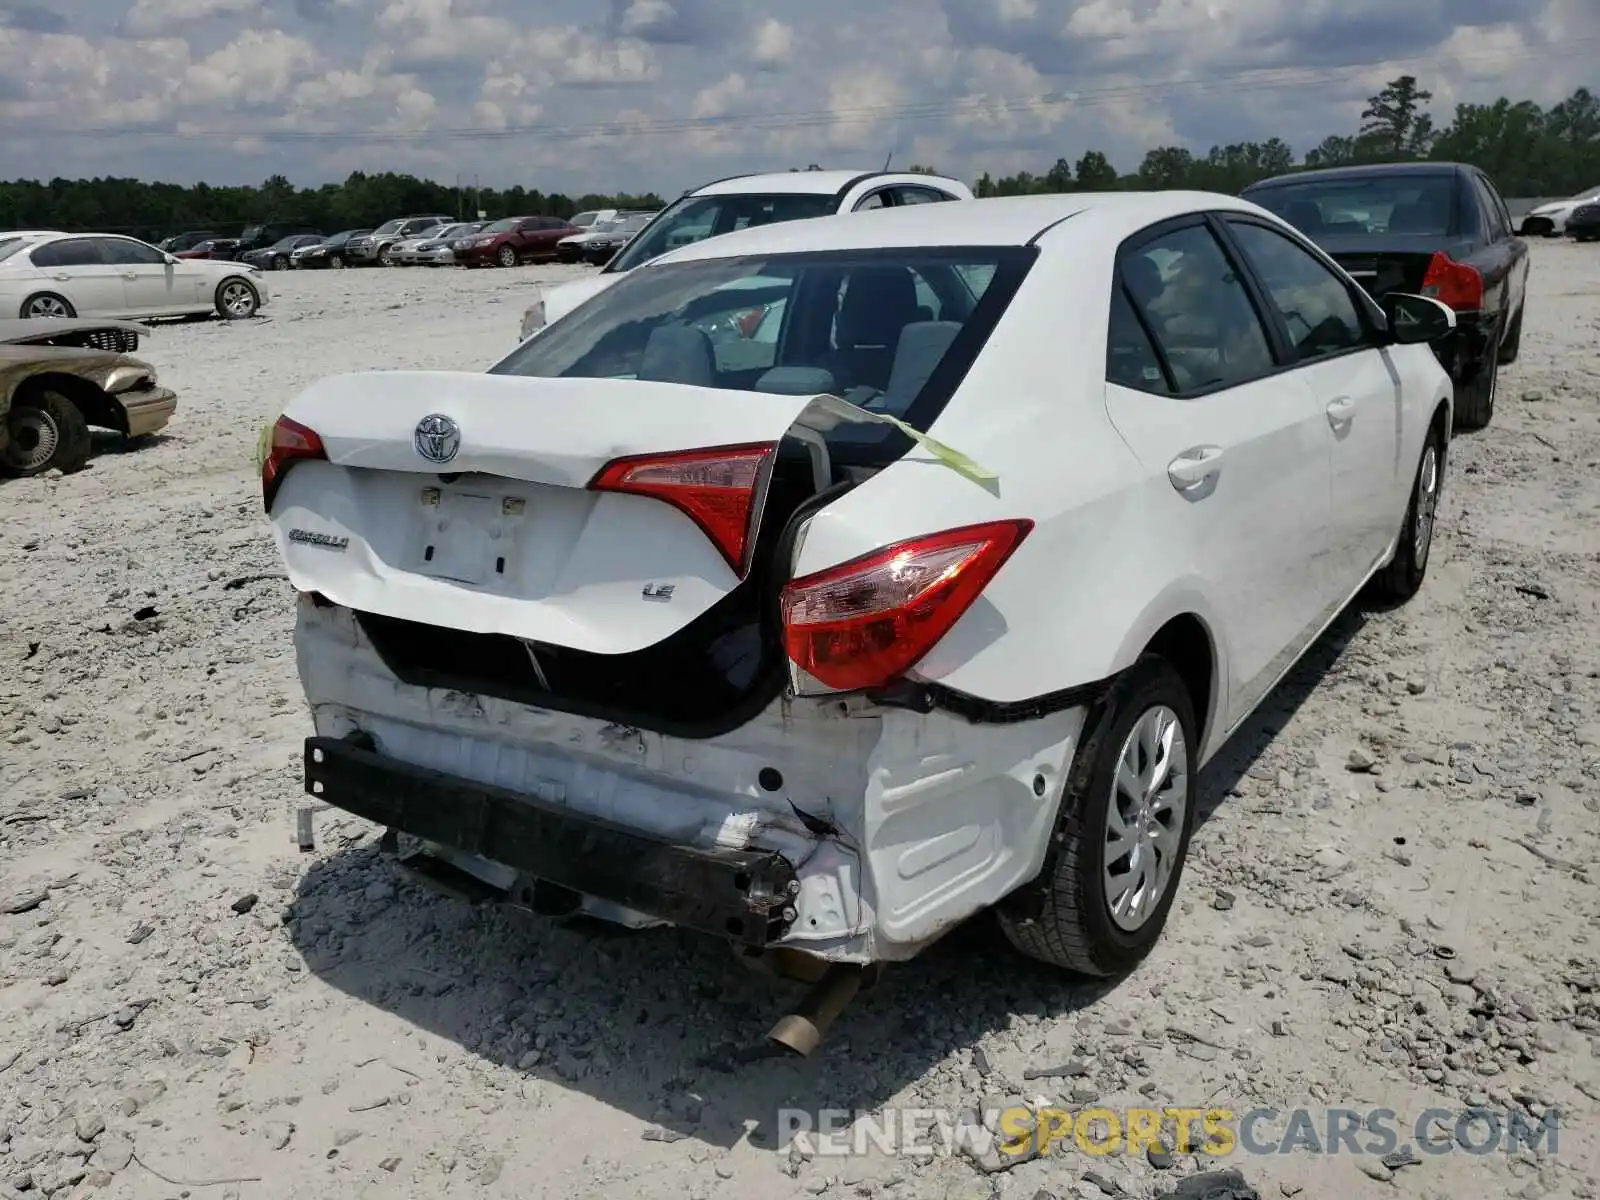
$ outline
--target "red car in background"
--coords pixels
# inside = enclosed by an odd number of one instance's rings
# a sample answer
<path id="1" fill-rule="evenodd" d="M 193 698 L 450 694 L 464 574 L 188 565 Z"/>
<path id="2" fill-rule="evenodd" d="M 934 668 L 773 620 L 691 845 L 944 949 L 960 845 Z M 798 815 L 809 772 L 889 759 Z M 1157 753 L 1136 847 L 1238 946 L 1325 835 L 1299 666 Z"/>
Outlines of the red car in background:
<path id="1" fill-rule="evenodd" d="M 562 219 L 539 216 L 508 217 L 490 224 L 475 234 L 455 242 L 452 248 L 456 263 L 467 266 L 498 265 L 504 267 L 513 267 L 522 263 L 538 261 L 555 261 L 557 257 L 556 246 L 561 239 L 583 231 Z"/>
<path id="2" fill-rule="evenodd" d="M 239 239 L 213 239 L 202 242 L 187 250 L 176 252 L 175 257 L 182 259 L 212 259 L 225 260 L 231 258 L 235 249 L 239 243 Z"/>

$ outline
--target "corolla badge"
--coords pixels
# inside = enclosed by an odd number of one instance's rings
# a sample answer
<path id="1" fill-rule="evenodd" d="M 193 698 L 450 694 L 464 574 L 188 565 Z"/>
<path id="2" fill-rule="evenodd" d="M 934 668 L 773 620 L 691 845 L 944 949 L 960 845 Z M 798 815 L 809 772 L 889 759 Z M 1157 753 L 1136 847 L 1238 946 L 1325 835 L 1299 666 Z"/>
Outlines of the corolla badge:
<path id="1" fill-rule="evenodd" d="M 414 433 L 414 445 L 419 455 L 431 462 L 443 464 L 452 460 L 459 450 L 461 439 L 460 428 L 452 418 L 439 414 L 430 414 L 419 421 Z"/>

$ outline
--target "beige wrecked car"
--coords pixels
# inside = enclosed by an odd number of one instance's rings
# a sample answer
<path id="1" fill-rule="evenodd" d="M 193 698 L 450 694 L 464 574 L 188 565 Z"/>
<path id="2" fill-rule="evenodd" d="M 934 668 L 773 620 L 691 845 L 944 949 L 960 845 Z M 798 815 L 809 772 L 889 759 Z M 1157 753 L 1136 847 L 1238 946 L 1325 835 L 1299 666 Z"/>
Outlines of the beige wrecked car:
<path id="1" fill-rule="evenodd" d="M 90 455 L 90 425 L 114 430 L 131 439 L 149 435 L 165 426 L 176 409 L 175 393 L 158 385 L 153 366 L 129 355 L 149 329 L 130 322 L 81 319 L 34 318 L 0 321 L 0 474 L 27 477 L 55 468 L 67 474 L 84 468 Z"/>

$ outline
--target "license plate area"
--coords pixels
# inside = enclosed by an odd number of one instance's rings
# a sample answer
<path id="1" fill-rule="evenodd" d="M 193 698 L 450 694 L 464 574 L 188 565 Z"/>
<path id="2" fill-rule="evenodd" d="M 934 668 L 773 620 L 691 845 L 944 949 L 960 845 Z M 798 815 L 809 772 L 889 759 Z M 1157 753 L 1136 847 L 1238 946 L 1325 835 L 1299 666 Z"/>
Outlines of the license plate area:
<path id="1" fill-rule="evenodd" d="M 427 488 L 421 496 L 421 527 L 412 568 L 422 576 L 477 586 L 504 577 L 511 571 L 511 554 L 516 543 L 515 528 L 524 502 L 519 498 Z"/>

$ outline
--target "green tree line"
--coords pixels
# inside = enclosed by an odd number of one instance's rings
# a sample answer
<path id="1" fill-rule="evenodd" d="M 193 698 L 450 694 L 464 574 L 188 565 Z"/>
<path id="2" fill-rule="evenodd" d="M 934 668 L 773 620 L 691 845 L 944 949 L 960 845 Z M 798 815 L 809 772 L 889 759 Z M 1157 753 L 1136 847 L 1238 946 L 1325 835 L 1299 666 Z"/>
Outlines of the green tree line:
<path id="1" fill-rule="evenodd" d="M 1283 138 L 1214 146 L 1203 156 L 1177 145 L 1152 148 L 1132 174 L 1120 175 L 1103 151 L 1089 148 L 1074 160 L 1064 155 L 1040 175 L 1024 172 L 996 179 L 984 172 L 973 189 L 980 197 L 1052 192 L 1183 188 L 1233 193 L 1264 177 L 1301 169 L 1413 159 L 1468 162 L 1485 170 L 1506 196 L 1564 196 L 1600 184 L 1600 98 L 1584 87 L 1547 110 L 1528 100 L 1458 105 L 1449 124 L 1440 129 L 1427 106 L 1433 97 L 1412 75 L 1402 75 L 1369 99 L 1358 130 L 1329 137 L 1299 158 Z M 481 209 L 489 218 L 537 214 L 567 217 L 580 210 L 606 207 L 657 208 L 664 203 L 658 195 L 567 195 L 517 187 L 503 190 L 454 187 L 404 174 L 355 172 L 342 182 L 298 189 L 280 174 L 257 186 L 176 185 L 117 178 L 0 182 L 0 227 L 120 231 L 153 239 L 183 230 L 208 229 L 227 235 L 262 220 L 291 221 L 328 232 L 376 225 L 397 215 L 437 212 L 473 217 Z M 930 166 L 909 168 L 937 174 Z"/>
<path id="2" fill-rule="evenodd" d="M 1424 159 L 1470 163 L 1484 170 L 1506 197 L 1566 196 L 1600 184 L 1600 98 L 1584 87 L 1547 110 L 1535 103 L 1501 98 L 1489 104 L 1458 104 L 1449 125 L 1439 129 L 1427 106 L 1432 96 L 1414 76 L 1403 75 L 1369 98 L 1357 131 L 1328 137 L 1300 159 L 1282 138 L 1214 146 L 1202 157 L 1179 145 L 1150 149 L 1134 173 L 1120 177 L 1102 151 L 1088 150 L 1074 163 L 1064 156 L 1042 174 L 1021 173 L 996 179 L 985 172 L 973 190 L 981 196 L 1077 191 L 1192 189 L 1234 194 L 1257 180 L 1292 171 L 1358 164 Z"/>
<path id="3" fill-rule="evenodd" d="M 0 182 L 0 229 L 46 229 L 121 232 L 152 239 L 187 230 L 210 230 L 224 236 L 236 235 L 247 225 L 267 220 L 292 222 L 330 233 L 352 228 L 372 227 L 399 215 L 442 213 L 473 220 L 481 210 L 491 219 L 524 215 L 570 216 L 579 211 L 600 208 L 660 208 L 664 202 L 656 194 L 611 196 L 592 194 L 574 197 L 519 186 L 503 190 L 460 188 L 403 174 L 354 172 L 342 182 L 298 189 L 280 174 L 257 186 L 219 187 L 201 183 L 189 186 L 116 178 Z"/>

